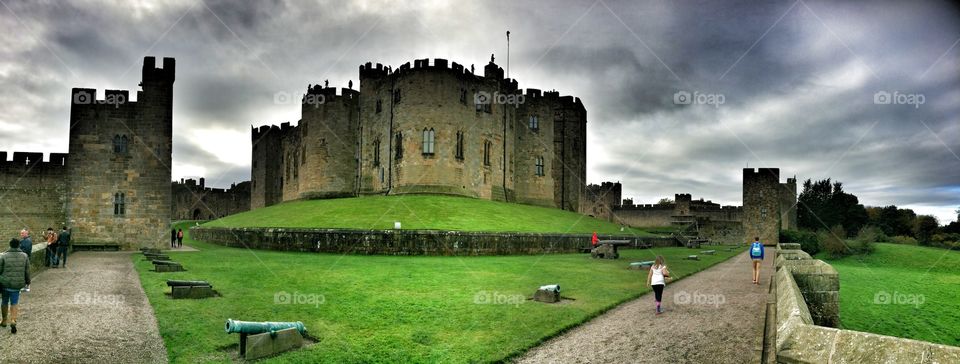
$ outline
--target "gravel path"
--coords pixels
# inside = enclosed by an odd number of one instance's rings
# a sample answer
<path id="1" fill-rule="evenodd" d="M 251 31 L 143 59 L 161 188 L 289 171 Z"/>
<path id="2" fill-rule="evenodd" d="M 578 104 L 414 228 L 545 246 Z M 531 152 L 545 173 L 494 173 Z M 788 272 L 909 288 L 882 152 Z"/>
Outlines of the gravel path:
<path id="1" fill-rule="evenodd" d="M 33 278 L 30 292 L 21 294 L 18 333 L 12 336 L 8 328 L 0 331 L 0 363 L 167 363 L 166 348 L 159 334 L 154 313 L 141 287 L 139 277 L 132 264 L 130 252 L 79 252 L 68 256 L 68 268 L 48 269 Z"/>
<path id="2" fill-rule="evenodd" d="M 751 268 L 748 256 L 746 252 L 706 270 L 673 283 L 668 283 L 663 294 L 663 302 L 666 312 L 660 315 L 654 313 L 654 296 L 652 292 L 622 305 L 531 350 L 517 361 L 523 363 L 740 363 L 751 362 L 766 299 L 766 290 L 772 271 L 772 259 L 768 255 L 761 269 L 761 285 L 751 285 Z"/>

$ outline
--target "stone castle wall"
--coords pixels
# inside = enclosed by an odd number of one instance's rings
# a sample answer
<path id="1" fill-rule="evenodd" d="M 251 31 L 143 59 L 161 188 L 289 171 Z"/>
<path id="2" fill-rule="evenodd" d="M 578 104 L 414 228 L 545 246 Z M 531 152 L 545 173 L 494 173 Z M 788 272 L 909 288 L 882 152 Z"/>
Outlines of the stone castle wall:
<path id="1" fill-rule="evenodd" d="M 66 154 L 54 153 L 50 154 L 48 161 L 43 161 L 43 153 L 13 152 L 12 160 L 8 160 L 8 152 L 0 152 L 0 232 L 4 245 L 11 238 L 18 237 L 19 230 L 26 228 L 37 236 L 46 229 L 51 227 L 58 231 L 66 221 L 65 211 L 67 179 Z"/>
<path id="2" fill-rule="evenodd" d="M 201 241 L 227 246 L 270 250 L 377 255 L 443 255 L 450 256 L 539 254 L 554 253 L 577 253 L 590 245 L 591 234 L 492 233 L 418 230 L 382 230 L 378 231 L 335 229 L 232 228 L 212 228 L 201 226 L 190 228 L 191 237 Z M 599 234 L 600 240 L 628 240 L 640 244 L 649 244 L 656 247 L 676 246 L 676 241 L 671 238 L 620 236 Z"/>
<path id="3" fill-rule="evenodd" d="M 171 213 L 169 217 L 173 220 L 211 220 L 249 210 L 251 205 L 250 196 L 250 181 L 232 185 L 230 189 L 210 188 L 205 186 L 205 180 L 200 177 L 199 184 L 193 179 L 182 180 L 171 184 L 172 196 Z"/>
<path id="4" fill-rule="evenodd" d="M 395 69 L 368 63 L 360 67 L 360 91 L 342 89 L 339 96 L 334 88 L 310 86 L 303 100 L 299 125 L 261 126 L 252 132 L 253 155 L 251 207 L 256 208 L 294 199 L 339 197 L 369 194 L 439 193 L 557 207 L 579 212 L 585 192 L 586 112 L 578 98 L 530 89 L 524 94 L 518 89 L 516 80 L 503 79 L 503 69 L 490 62 L 481 76 L 459 64 L 440 59 L 422 59 Z M 433 151 L 424 145 L 425 132 L 433 132 Z M 537 176 L 537 158 L 543 161 L 543 176 Z M 530 127 L 530 116 L 538 118 L 537 127 Z M 504 98 L 523 102 L 499 103 Z"/>
<path id="5" fill-rule="evenodd" d="M 766 245 L 776 245 L 779 241 L 779 233 L 781 226 L 780 213 L 781 199 L 781 186 L 779 180 L 779 168 L 744 168 L 743 173 L 743 209 L 744 241 L 753 241 L 756 236 Z"/>

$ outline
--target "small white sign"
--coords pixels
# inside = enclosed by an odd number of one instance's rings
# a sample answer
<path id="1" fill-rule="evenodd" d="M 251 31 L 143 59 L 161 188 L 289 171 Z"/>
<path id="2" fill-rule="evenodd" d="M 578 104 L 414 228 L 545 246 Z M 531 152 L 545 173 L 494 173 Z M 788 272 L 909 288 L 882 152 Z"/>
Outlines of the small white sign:
<path id="1" fill-rule="evenodd" d="M 394 224 L 394 229 L 396 230 L 400 230 L 401 228 L 401 222 L 397 221 Z"/>

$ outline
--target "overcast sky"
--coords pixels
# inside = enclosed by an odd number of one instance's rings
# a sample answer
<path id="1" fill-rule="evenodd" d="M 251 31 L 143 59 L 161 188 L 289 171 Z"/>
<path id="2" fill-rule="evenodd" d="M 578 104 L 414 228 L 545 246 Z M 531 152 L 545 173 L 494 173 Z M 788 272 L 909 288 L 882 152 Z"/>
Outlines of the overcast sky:
<path id="1" fill-rule="evenodd" d="M 720 1 L 551 1 L 547 2 L 339 1 L 322 2 L 238 1 L 3 1 L 0 11 L 0 150 L 67 152 L 70 88 L 123 89 L 137 90 L 143 55 L 177 58 L 174 104 L 173 178 L 205 176 L 208 185 L 223 186 L 250 178 L 250 126 L 299 120 L 299 105 L 275 101 L 277 94 L 301 95 L 308 85 L 330 80 L 330 86 L 345 87 L 350 79 L 356 86 L 358 65 L 370 61 L 396 66 L 418 58 L 444 58 L 480 69 L 494 52 L 500 65 L 506 66 L 505 30 L 511 30 L 510 75 L 524 88 L 552 89 L 582 98 L 588 113 L 588 182 L 621 181 L 626 196 L 645 204 L 683 192 L 726 204 L 740 204 L 742 167 L 780 167 L 782 176 L 839 180 L 866 205 L 901 205 L 938 217 L 942 224 L 956 219 L 960 189 L 960 12 L 946 2 Z M 695 97 L 689 105 L 674 100 L 685 92 Z"/>

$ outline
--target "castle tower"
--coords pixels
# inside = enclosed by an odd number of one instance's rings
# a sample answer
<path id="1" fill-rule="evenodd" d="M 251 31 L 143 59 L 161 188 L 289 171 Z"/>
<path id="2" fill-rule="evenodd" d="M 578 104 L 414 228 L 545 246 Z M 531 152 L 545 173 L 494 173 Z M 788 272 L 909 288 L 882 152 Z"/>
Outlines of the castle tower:
<path id="1" fill-rule="evenodd" d="M 743 216 L 744 242 L 752 242 L 756 236 L 766 245 L 776 245 L 779 240 L 779 234 L 781 227 L 781 194 L 783 190 L 779 182 L 779 168 L 744 168 L 743 173 Z"/>
<path id="2" fill-rule="evenodd" d="M 252 161 L 251 166 L 251 189 L 250 208 L 254 209 L 273 205 L 282 201 L 281 178 L 279 163 L 281 154 L 281 132 L 279 127 L 265 125 L 258 128 L 253 128 L 251 132 Z"/>
<path id="3" fill-rule="evenodd" d="M 691 215 L 690 208 L 692 198 L 692 194 L 675 194 L 675 209 L 674 214 L 678 216 L 687 216 Z"/>
<path id="4" fill-rule="evenodd" d="M 788 178 L 786 183 L 781 184 L 780 199 L 781 225 L 781 230 L 794 230 L 798 229 L 797 222 L 797 188 L 796 177 Z"/>
<path id="5" fill-rule="evenodd" d="M 292 151 L 294 164 L 292 170 L 297 171 L 298 187 L 297 199 L 310 198 L 326 198 L 354 196 L 356 192 L 358 161 L 357 157 L 359 117 L 359 91 L 343 88 L 338 96 L 335 88 L 326 88 L 315 84 L 303 97 L 301 111 L 302 118 L 298 126 L 301 145 L 299 150 Z"/>
<path id="6" fill-rule="evenodd" d="M 106 90 L 103 100 L 96 99 L 96 89 L 73 88 L 70 118 L 69 152 L 66 223 L 73 228 L 73 240 L 79 243 L 117 243 L 125 250 L 144 246 L 160 247 L 168 241 L 171 199 L 171 175 L 173 95 L 173 85 L 175 78 L 175 59 L 164 57 L 162 68 L 155 68 L 155 57 L 145 57 L 142 72 L 141 91 L 137 91 L 137 101 L 130 100 L 128 91 Z"/>

